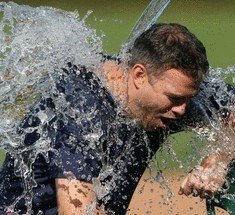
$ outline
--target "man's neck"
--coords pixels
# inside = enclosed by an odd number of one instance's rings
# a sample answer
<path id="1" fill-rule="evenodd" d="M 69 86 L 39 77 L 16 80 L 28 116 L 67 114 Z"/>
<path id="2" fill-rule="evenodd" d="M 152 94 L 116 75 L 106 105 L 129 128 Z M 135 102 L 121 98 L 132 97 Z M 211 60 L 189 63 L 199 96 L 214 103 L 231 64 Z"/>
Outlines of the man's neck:
<path id="1" fill-rule="evenodd" d="M 121 64 L 116 63 L 118 62 L 112 61 L 106 61 L 103 66 L 104 70 L 104 74 L 107 90 L 113 95 L 115 100 L 122 109 L 128 116 L 128 118 L 138 118 L 139 111 L 136 105 L 135 99 L 130 99 L 130 94 L 133 98 L 134 96 L 135 92 L 133 84 L 129 84 L 133 82 L 131 79 L 130 72 L 130 71 Z"/>
<path id="2" fill-rule="evenodd" d="M 109 90 L 114 97 L 116 101 L 120 104 L 125 106 L 127 97 L 127 79 L 124 73 L 128 71 L 123 71 L 124 69 L 122 64 L 118 64 L 116 61 L 112 61 L 110 60 L 105 62 L 103 67 L 104 69 L 104 75 L 107 89 Z"/>

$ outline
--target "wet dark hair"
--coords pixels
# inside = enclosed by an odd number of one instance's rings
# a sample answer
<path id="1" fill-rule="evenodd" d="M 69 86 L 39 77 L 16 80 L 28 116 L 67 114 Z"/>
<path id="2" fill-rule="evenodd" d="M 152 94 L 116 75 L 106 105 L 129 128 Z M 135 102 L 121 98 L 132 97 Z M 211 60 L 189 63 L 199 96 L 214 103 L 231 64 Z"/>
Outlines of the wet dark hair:
<path id="1" fill-rule="evenodd" d="M 196 36 L 192 33 L 185 27 L 179 24 L 173 23 L 165 24 L 167 23 L 156 23 L 152 27 L 141 34 L 135 41 L 130 51 L 130 55 L 129 66 L 133 66 L 138 63 L 143 64 L 146 68 L 150 77 L 156 76 L 169 69 L 180 69 L 184 73 L 192 77 L 196 80 L 201 81 L 207 73 L 209 68 L 209 64 L 207 59 L 206 52 L 204 45 L 198 40 Z"/>

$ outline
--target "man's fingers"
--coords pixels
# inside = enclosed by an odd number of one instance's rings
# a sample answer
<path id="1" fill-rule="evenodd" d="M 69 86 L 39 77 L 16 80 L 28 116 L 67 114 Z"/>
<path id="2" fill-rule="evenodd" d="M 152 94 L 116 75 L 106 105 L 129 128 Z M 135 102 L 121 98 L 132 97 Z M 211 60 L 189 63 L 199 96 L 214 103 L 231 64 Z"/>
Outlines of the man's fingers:
<path id="1" fill-rule="evenodd" d="M 187 196 L 191 194 L 192 193 L 192 189 L 188 187 L 186 188 L 185 186 L 183 189 L 181 186 L 178 192 L 179 195 L 183 195 L 183 194 Z"/>
<path id="2" fill-rule="evenodd" d="M 184 193 L 184 189 L 188 179 L 188 177 L 186 177 L 181 184 L 180 188 L 178 192 L 179 195 L 183 195 Z"/>
<path id="3" fill-rule="evenodd" d="M 183 192 L 183 188 L 181 186 L 178 192 L 179 195 L 183 195 L 184 193 Z"/>
<path id="4" fill-rule="evenodd" d="M 185 178 L 181 185 L 179 190 L 178 193 L 179 195 L 183 195 L 183 194 L 187 196 L 191 194 L 192 192 L 192 187 L 193 185 L 190 181 L 188 177 L 186 178 Z"/>
<path id="5" fill-rule="evenodd" d="M 213 181 L 209 183 L 209 184 L 202 181 L 196 181 L 191 189 L 192 196 L 196 197 L 199 196 L 201 197 L 199 198 L 206 198 L 206 197 L 215 195 L 218 191 L 219 189 L 219 185 L 213 182 Z M 189 196 L 189 193 L 188 194 Z"/>
<path id="6" fill-rule="evenodd" d="M 205 197 L 214 195 L 219 191 L 220 187 L 224 184 L 226 172 L 225 164 L 221 163 L 218 163 L 216 159 L 217 157 L 213 155 L 205 159 L 204 160 L 199 167 L 195 168 L 189 172 L 189 175 L 185 178 L 180 187 L 179 191 L 179 195 L 185 194 L 187 196 L 191 194 L 196 197 L 196 196 L 200 196 L 201 198 L 205 198 Z"/>

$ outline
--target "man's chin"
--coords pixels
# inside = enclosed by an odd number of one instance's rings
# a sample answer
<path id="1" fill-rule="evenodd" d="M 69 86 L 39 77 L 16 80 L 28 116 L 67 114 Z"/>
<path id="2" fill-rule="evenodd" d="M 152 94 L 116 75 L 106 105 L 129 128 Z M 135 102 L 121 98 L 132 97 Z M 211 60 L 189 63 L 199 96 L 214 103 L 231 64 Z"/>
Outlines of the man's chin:
<path id="1" fill-rule="evenodd" d="M 148 125 L 143 128 L 147 131 L 154 131 L 160 128 L 166 128 L 168 127 L 164 124 L 162 124 L 158 123 L 160 124 Z"/>
<path id="2" fill-rule="evenodd" d="M 159 119 L 153 121 L 147 122 L 144 123 L 142 120 L 141 126 L 142 126 L 144 130 L 148 131 L 152 131 L 156 130 L 160 128 L 168 128 L 172 122 L 175 120 L 171 118 L 161 117 L 157 118 Z"/>
<path id="3" fill-rule="evenodd" d="M 148 124 L 145 128 L 145 130 L 149 131 L 153 131 L 158 129 L 161 128 L 168 128 L 172 123 L 174 119 L 162 117 L 160 117 L 158 121 L 159 122 L 155 122 L 154 125 Z"/>

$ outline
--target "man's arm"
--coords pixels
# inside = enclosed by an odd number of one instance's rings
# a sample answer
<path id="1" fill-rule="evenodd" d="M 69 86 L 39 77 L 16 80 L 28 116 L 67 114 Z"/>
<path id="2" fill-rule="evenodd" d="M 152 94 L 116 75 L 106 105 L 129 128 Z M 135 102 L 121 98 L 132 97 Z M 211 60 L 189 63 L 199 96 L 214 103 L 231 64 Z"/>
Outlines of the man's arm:
<path id="1" fill-rule="evenodd" d="M 180 196 L 182 194 L 188 195 L 192 194 L 194 196 L 200 196 L 202 199 L 208 195 L 212 195 L 218 192 L 226 180 L 226 176 L 228 172 L 230 164 L 235 158 L 235 130 L 234 132 L 235 124 L 235 117 L 233 113 L 229 113 L 228 117 L 224 121 L 223 132 L 220 133 L 219 142 L 220 140 L 220 150 L 218 151 L 215 150 L 211 152 L 211 154 L 202 161 L 200 165 L 192 170 L 181 184 L 179 192 Z"/>
<path id="2" fill-rule="evenodd" d="M 97 206 L 97 202 L 96 193 L 91 189 L 93 189 L 93 185 L 92 184 L 73 179 L 71 180 L 66 179 L 62 178 L 58 178 L 57 180 L 56 178 L 56 190 L 57 196 L 58 214 L 61 215 L 69 215 L 73 214 L 92 215 L 92 214 L 97 215 L 106 214 L 100 210 Z"/>
<path id="3" fill-rule="evenodd" d="M 207 195 L 213 195 L 217 193 L 222 186 L 224 184 L 230 162 L 227 158 L 227 157 L 228 156 L 220 154 L 222 155 L 211 155 L 205 158 L 201 164 L 193 169 L 184 180 L 181 185 L 180 188 L 179 193 L 180 195 L 184 194 L 188 196 L 188 195 L 199 196 L 204 199 Z"/>

